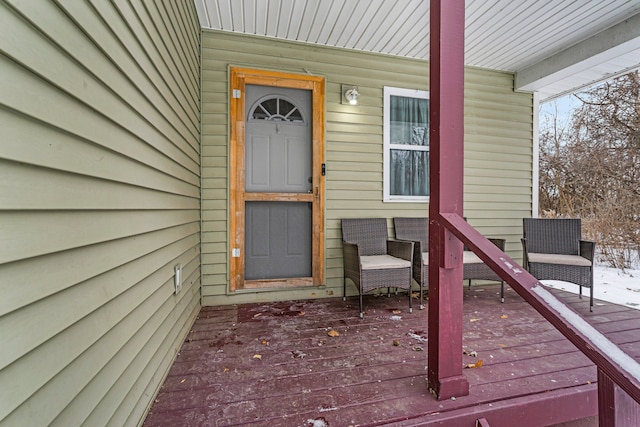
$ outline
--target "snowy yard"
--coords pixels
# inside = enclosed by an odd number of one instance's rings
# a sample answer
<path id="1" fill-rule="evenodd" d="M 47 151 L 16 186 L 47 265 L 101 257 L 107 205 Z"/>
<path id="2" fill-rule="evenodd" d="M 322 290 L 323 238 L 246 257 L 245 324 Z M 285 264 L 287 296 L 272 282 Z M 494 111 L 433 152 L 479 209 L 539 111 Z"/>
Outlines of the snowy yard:
<path id="1" fill-rule="evenodd" d="M 621 270 L 596 264 L 594 271 L 594 299 L 606 301 L 634 308 L 640 310 L 640 262 L 636 262 L 632 269 Z M 564 290 L 569 292 L 578 293 L 579 287 L 573 284 L 561 281 L 547 280 L 543 280 L 542 283 L 550 287 Z M 583 288 L 583 296 L 589 297 L 589 289 Z M 598 304 L 596 300 L 595 304 L 596 308 Z"/>

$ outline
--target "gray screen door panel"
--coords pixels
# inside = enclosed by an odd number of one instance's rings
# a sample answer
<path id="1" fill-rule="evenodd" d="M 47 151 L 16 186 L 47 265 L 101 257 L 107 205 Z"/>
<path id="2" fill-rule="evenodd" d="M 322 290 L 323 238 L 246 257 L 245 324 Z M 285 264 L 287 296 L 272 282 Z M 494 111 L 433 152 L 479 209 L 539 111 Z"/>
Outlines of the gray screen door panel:
<path id="1" fill-rule="evenodd" d="M 280 195 L 295 193 L 311 193 L 312 185 L 311 92 L 306 90 L 250 85 L 246 85 L 245 177 L 245 193 L 269 193 L 275 200 Z M 309 203 L 272 200 L 259 201 L 246 201 L 245 206 L 245 280 L 262 280 L 301 277 L 310 277 L 312 273 L 312 210 Z"/>
<path id="2" fill-rule="evenodd" d="M 246 202 L 246 251 L 245 279 L 250 280 L 302 277 L 308 277 L 312 275 L 311 266 L 311 210 L 307 203 L 291 202 Z"/>

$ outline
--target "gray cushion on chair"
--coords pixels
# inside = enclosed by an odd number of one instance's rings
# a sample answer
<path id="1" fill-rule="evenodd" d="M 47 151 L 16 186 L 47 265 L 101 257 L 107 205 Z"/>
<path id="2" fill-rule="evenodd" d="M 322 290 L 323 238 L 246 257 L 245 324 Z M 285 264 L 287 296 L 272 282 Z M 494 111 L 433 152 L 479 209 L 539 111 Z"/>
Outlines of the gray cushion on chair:
<path id="1" fill-rule="evenodd" d="M 474 253 L 470 251 L 464 251 L 463 254 L 463 264 L 483 264 L 483 261 Z M 428 266 L 429 265 L 428 258 L 428 252 L 424 252 L 422 255 L 422 260 L 423 264 Z"/>
<path id="2" fill-rule="evenodd" d="M 423 265 L 429 266 L 429 259 L 428 252 L 423 252 L 422 255 L 422 261 Z"/>
<path id="3" fill-rule="evenodd" d="M 567 265 L 582 266 L 586 267 L 591 266 L 591 261 L 581 256 L 577 255 L 554 254 L 546 253 L 528 253 L 528 261 L 531 263 L 539 263 L 552 264 Z"/>
<path id="4" fill-rule="evenodd" d="M 388 255 L 374 255 L 370 256 L 360 256 L 362 270 L 392 269 L 395 268 L 411 268 L 411 262 L 395 257 Z"/>
<path id="5" fill-rule="evenodd" d="M 484 262 L 474 253 L 470 251 L 464 251 L 463 254 L 463 264 L 483 264 Z"/>

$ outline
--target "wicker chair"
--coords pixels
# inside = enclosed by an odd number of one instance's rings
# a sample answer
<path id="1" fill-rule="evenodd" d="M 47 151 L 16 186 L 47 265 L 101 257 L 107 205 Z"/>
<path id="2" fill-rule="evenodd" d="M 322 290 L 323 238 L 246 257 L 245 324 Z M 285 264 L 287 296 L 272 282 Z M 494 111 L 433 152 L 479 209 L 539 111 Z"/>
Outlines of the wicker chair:
<path id="1" fill-rule="evenodd" d="M 428 285 L 428 218 L 394 218 L 395 237 L 399 240 L 410 241 L 414 242 L 413 260 L 412 265 L 413 277 L 419 286 L 420 309 L 423 309 L 423 293 L 424 287 Z"/>
<path id="2" fill-rule="evenodd" d="M 478 280 L 499 281 L 501 284 L 500 297 L 502 302 L 504 302 L 504 283 L 502 279 L 473 252 L 469 250 L 465 247 L 463 254 L 463 262 L 464 268 L 463 279 L 468 281 L 469 289 L 471 286 L 471 280 Z M 504 253 L 505 248 L 505 239 L 493 238 L 487 238 Z"/>
<path id="3" fill-rule="evenodd" d="M 390 287 L 407 289 L 409 294 L 409 311 L 412 312 L 411 291 L 412 282 L 411 265 L 413 250 L 413 243 L 388 240 L 387 222 L 386 218 L 371 218 L 369 219 L 343 219 L 341 223 L 342 227 L 344 264 L 343 300 L 346 300 L 346 279 L 352 280 L 359 290 L 359 298 L 360 318 L 364 317 L 363 304 L 363 294 L 373 290 L 386 287 L 389 292 Z"/>
<path id="4" fill-rule="evenodd" d="M 539 280 L 559 280 L 573 283 L 578 285 L 580 298 L 582 297 L 582 286 L 590 288 L 590 311 L 593 311 L 593 268 L 595 248 L 594 242 L 581 240 L 581 219 L 544 219 L 524 218 L 523 223 L 523 236 L 522 240 L 525 266 L 530 273 Z"/>
<path id="5" fill-rule="evenodd" d="M 428 285 L 428 218 L 422 217 L 417 218 L 394 218 L 394 223 L 396 238 L 402 240 L 409 240 L 415 242 L 415 246 L 413 262 L 413 277 L 420 286 L 420 303 L 422 309 L 422 300 L 423 288 Z M 463 279 L 468 281 L 470 287 L 471 285 L 471 280 L 489 280 L 501 282 L 501 301 L 504 302 L 504 283 L 495 272 L 488 267 L 478 256 L 465 248 L 463 255 Z M 488 239 L 504 252 L 505 243 L 505 239 Z"/>

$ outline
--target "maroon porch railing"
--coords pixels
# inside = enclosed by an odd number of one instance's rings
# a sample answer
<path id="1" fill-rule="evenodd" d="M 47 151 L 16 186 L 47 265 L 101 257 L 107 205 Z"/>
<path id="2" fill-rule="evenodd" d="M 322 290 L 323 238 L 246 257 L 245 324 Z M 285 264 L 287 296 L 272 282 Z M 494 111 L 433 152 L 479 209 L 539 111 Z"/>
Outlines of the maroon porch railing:
<path id="1" fill-rule="evenodd" d="M 472 250 L 526 301 L 569 340 L 598 367 L 598 393 L 600 426 L 640 426 L 640 364 L 628 355 L 588 323 L 576 312 L 559 300 L 542 285 L 539 281 L 500 250 L 457 214 L 441 214 L 442 226 L 452 233 Z"/>
<path id="2" fill-rule="evenodd" d="M 597 366 L 599 422 L 601 427 L 640 426 L 640 365 L 588 323 L 577 313 L 558 300 L 535 278 L 485 238 L 463 219 L 464 141 L 464 54 L 465 0 L 430 0 L 430 131 L 429 279 L 428 344 L 428 385 L 440 399 L 469 394 L 469 385 L 462 372 L 462 321 L 462 242 L 470 248 L 537 311 L 553 325 Z M 488 425 L 487 419 L 478 420 L 480 425 Z"/>

